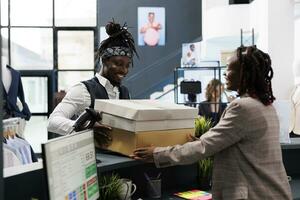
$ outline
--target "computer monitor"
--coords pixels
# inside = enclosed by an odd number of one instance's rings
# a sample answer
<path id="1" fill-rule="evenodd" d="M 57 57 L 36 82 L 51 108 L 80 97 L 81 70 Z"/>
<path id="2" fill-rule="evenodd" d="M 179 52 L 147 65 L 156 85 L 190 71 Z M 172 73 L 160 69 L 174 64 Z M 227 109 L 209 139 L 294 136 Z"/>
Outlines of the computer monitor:
<path id="1" fill-rule="evenodd" d="M 42 145 L 42 151 L 44 167 L 46 169 L 48 194 L 49 200 L 95 200 L 99 198 L 99 191 L 96 162 L 94 141 L 92 129 L 54 139 L 53 139 Z"/>
<path id="2" fill-rule="evenodd" d="M 199 81 L 182 81 L 180 85 L 180 93 L 183 94 L 197 94 L 201 93 L 201 82 Z"/>

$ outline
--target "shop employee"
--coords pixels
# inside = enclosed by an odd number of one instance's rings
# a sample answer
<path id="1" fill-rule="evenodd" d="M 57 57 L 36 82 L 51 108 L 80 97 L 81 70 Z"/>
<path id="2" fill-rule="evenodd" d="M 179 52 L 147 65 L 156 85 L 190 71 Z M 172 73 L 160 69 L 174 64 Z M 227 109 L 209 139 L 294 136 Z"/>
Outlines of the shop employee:
<path id="1" fill-rule="evenodd" d="M 225 77 L 227 89 L 237 91 L 241 98 L 231 102 L 225 110 L 218 124 L 200 137 L 200 139 L 186 144 L 168 147 L 148 147 L 136 149 L 133 156 L 137 159 L 152 162 L 154 161 L 157 167 L 166 167 L 176 165 L 190 164 L 206 157 L 214 155 L 214 162 L 212 184 L 212 195 L 214 200 L 283 200 L 291 200 L 292 196 L 285 169 L 283 165 L 282 158 L 281 149 L 279 141 L 279 121 L 272 103 L 275 99 L 273 95 L 271 84 L 271 80 L 273 76 L 270 56 L 253 46 L 248 48 L 242 47 L 238 48 L 235 55 L 230 60 Z"/>
<path id="2" fill-rule="evenodd" d="M 63 99 L 61 103 L 59 103 L 50 116 L 48 124 L 48 131 L 63 135 L 69 134 L 75 122 L 73 119 L 76 119 L 87 107 L 94 107 L 95 99 L 129 99 L 130 97 L 127 87 L 121 85 L 121 82 L 127 74 L 132 63 L 133 56 L 136 52 L 133 38 L 130 32 L 128 32 L 127 27 L 114 22 L 109 22 L 106 26 L 106 31 L 109 36 L 110 37 L 101 43 L 97 53 L 98 60 L 101 61 L 102 65 L 101 71 L 95 75 L 92 79 L 79 83 L 71 88 L 70 90 Z"/>

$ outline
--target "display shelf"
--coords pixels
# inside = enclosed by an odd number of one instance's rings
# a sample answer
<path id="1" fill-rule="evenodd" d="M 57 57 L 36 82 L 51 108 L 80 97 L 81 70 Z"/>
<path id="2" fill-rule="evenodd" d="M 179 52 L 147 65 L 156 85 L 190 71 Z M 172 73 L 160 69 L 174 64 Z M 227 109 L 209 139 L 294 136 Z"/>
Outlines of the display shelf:
<path id="1" fill-rule="evenodd" d="M 217 79 L 221 81 L 222 82 L 224 82 L 222 75 L 224 72 L 226 68 L 225 66 L 221 66 L 217 63 L 216 66 L 212 66 L 190 67 L 178 67 L 174 69 L 174 102 L 178 104 L 184 104 L 188 103 L 199 104 L 200 102 L 205 100 L 205 89 L 208 82 L 213 79 Z M 202 91 L 199 95 L 198 93 L 197 96 L 196 102 L 187 102 L 186 103 L 184 94 L 180 94 L 180 89 L 181 81 L 183 80 L 187 80 L 200 81 L 202 86 Z"/>

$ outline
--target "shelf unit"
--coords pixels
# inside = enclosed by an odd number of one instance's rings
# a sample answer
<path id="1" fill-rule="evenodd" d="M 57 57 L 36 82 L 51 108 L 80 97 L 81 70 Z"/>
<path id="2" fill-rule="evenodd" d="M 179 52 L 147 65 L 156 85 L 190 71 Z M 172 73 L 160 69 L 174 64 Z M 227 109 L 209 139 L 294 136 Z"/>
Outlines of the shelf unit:
<path id="1" fill-rule="evenodd" d="M 223 73 L 224 73 L 226 68 L 227 67 L 218 65 L 219 66 L 212 66 L 190 67 L 179 67 L 174 69 L 174 102 L 178 104 L 187 104 L 191 103 L 196 105 L 205 100 L 205 89 L 209 81 L 213 79 L 217 79 L 224 83 Z M 196 102 L 191 102 L 185 101 L 187 95 L 182 94 L 180 93 L 180 89 L 181 81 L 184 81 L 182 80 L 187 80 L 191 81 L 192 80 L 201 82 L 202 92 L 199 94 L 197 96 Z"/>

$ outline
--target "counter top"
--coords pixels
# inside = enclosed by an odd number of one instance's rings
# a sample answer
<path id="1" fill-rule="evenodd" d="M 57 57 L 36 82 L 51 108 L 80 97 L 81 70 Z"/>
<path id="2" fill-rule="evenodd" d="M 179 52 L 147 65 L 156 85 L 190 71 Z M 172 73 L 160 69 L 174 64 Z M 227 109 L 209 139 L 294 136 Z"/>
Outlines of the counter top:
<path id="1" fill-rule="evenodd" d="M 97 153 L 96 156 L 98 172 L 104 172 L 122 168 L 145 164 L 144 162 L 138 161 L 125 156 L 118 155 L 114 155 L 101 153 Z M 102 162 L 99 162 L 100 161 Z"/>
<path id="2" fill-rule="evenodd" d="M 128 167 L 145 164 L 146 163 L 129 158 L 130 157 L 114 154 L 109 154 L 98 152 L 97 151 L 96 157 L 97 161 L 102 161 L 97 163 L 97 166 L 100 170 L 100 172 L 108 171 L 121 168 Z M 291 143 L 287 144 L 281 144 L 281 148 L 284 149 L 300 149 L 300 138 L 291 138 Z"/>
<path id="3" fill-rule="evenodd" d="M 98 171 L 100 172 L 104 172 L 122 168 L 146 164 L 143 162 L 139 161 L 129 158 L 129 157 L 116 154 L 110 154 L 104 153 L 97 151 L 96 155 Z M 281 147 L 283 150 L 288 149 L 300 149 L 300 138 L 291 138 L 291 143 L 287 144 L 281 144 Z"/>
<path id="4" fill-rule="evenodd" d="M 102 173 L 103 172 L 107 172 L 115 170 L 129 167 L 138 166 L 148 165 L 150 164 L 146 163 L 132 159 L 128 157 L 114 154 L 113 155 L 104 153 L 97 152 L 96 156 L 97 160 L 101 160 L 101 162 L 97 164 L 98 172 Z M 293 195 L 293 199 L 296 200 L 300 200 L 300 179 L 299 175 L 295 176 L 292 175 L 292 180 L 290 183 Z M 291 143 L 289 144 L 281 144 L 282 149 L 285 150 L 299 149 L 300 151 L 300 138 L 291 138 Z M 175 192 L 171 191 L 173 192 L 164 192 L 161 199 L 166 199 L 164 200 L 173 199 L 171 200 L 180 199 L 172 195 Z"/>
<path id="5" fill-rule="evenodd" d="M 291 143 L 285 143 L 281 144 L 282 149 L 300 149 L 300 138 L 291 138 Z"/>

